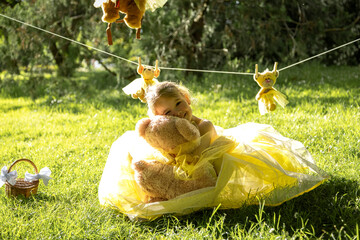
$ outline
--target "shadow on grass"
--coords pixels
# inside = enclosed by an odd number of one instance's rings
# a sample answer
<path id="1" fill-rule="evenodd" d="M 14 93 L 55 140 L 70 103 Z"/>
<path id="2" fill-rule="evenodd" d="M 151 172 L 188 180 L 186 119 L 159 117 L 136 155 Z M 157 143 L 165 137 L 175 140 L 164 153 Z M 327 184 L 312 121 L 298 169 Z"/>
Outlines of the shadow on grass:
<path id="1" fill-rule="evenodd" d="M 6 113 L 10 111 L 14 111 L 19 110 L 25 108 L 30 108 L 34 106 L 36 104 L 34 103 L 26 103 L 28 104 L 23 103 L 19 103 L 19 105 L 8 105 L 4 104 L 0 105 L 0 111 L 4 113 Z"/>
<path id="2" fill-rule="evenodd" d="M 123 93 L 121 84 L 118 83 L 115 77 L 105 72 L 79 72 L 74 77 L 68 78 L 57 77 L 52 75 L 50 76 L 39 75 L 15 77 L 11 79 L 2 79 L 0 82 L 1 90 L 0 94 L 5 97 L 16 98 L 24 97 L 25 98 L 31 98 L 35 102 L 26 104 L 22 103 L 18 106 L 1 106 L 0 109 L 4 112 L 26 108 L 50 107 L 64 111 L 74 113 L 85 112 L 89 106 L 96 108 L 104 108 L 123 109 L 129 104 L 139 104 L 139 103 Z"/>
<path id="3" fill-rule="evenodd" d="M 219 210 L 213 215 L 213 210 L 207 209 L 176 218 L 179 220 L 173 221 L 171 215 L 165 216 L 152 222 L 145 222 L 139 223 L 146 228 L 155 228 L 161 225 L 168 226 L 169 229 L 185 228 L 190 224 L 196 228 L 200 227 L 205 228 L 209 225 L 213 225 L 217 221 L 223 221 L 222 227 L 218 229 L 217 234 L 219 238 L 227 238 L 226 233 L 233 232 L 235 228 L 239 228 L 245 231 L 253 231 L 254 225 L 259 224 L 258 227 L 261 228 L 260 224 L 266 224 L 268 230 L 272 229 L 279 233 L 285 231 L 291 236 L 300 230 L 304 232 L 311 233 L 313 237 L 321 237 L 339 236 L 339 234 L 348 234 L 351 236 L 356 236 L 356 225 L 360 223 L 360 204 L 359 193 L 360 187 L 359 182 L 340 178 L 334 177 L 312 191 L 286 202 L 279 206 L 275 207 L 264 207 L 263 209 L 259 206 L 247 206 L 237 209 Z M 259 222 L 260 211 L 262 215 L 262 221 Z"/>
<path id="4" fill-rule="evenodd" d="M 345 108 L 351 107 L 355 107 L 360 106 L 360 102 L 358 96 L 356 100 L 355 98 L 351 99 L 351 97 L 321 97 L 311 96 L 307 96 L 305 97 L 292 97 L 289 101 L 289 106 L 293 107 L 294 108 L 298 108 L 304 105 L 305 104 L 309 104 L 316 105 L 322 108 L 323 113 L 326 114 L 328 111 L 329 106 L 338 104 Z"/>
<path id="5" fill-rule="evenodd" d="M 1 90 L 0 94 L 11 97 L 28 97 L 34 100 L 41 98 L 46 99 L 43 104 L 49 106 L 57 106 L 61 105 L 65 111 L 68 106 L 70 112 L 78 112 L 82 109 L 74 109 L 74 104 L 87 102 L 96 107 L 101 106 L 107 108 L 121 109 L 129 103 L 133 105 L 136 101 L 127 96 L 122 91 L 122 87 L 131 82 L 119 83 L 115 77 L 104 71 L 92 71 L 90 72 L 77 72 L 74 77 L 68 78 L 63 78 L 54 76 L 38 75 L 25 76 L 3 79 L 0 82 Z M 284 93 L 287 88 L 300 92 L 312 90 L 318 91 L 330 91 L 334 89 L 345 90 L 358 89 L 359 87 L 353 77 L 355 77 L 354 68 L 340 68 L 312 65 L 309 67 L 298 68 L 282 73 L 275 88 L 280 87 L 279 91 Z M 248 99 L 253 100 L 260 89 L 251 76 L 232 76 L 230 75 L 220 76 L 216 74 L 211 74 L 204 76 L 200 83 L 195 77 L 185 79 L 182 83 L 190 89 L 193 93 L 197 92 L 202 94 L 206 94 L 210 92 L 218 94 L 223 98 L 231 100 Z M 326 96 L 308 96 L 302 97 L 290 96 L 290 105 L 297 106 L 307 102 L 324 105 L 335 103 L 340 103 L 346 106 L 350 106 L 354 101 L 358 101 L 355 96 L 337 97 L 330 97 Z M 166 81 L 160 77 L 159 81 Z M 173 79 L 183 79 L 175 77 Z"/>

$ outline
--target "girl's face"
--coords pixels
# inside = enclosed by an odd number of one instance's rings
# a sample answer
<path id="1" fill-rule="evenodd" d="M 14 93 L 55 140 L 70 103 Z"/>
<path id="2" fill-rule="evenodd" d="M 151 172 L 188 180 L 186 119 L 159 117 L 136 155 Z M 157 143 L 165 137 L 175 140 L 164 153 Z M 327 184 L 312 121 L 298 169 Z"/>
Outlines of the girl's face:
<path id="1" fill-rule="evenodd" d="M 160 115 L 175 116 L 180 118 L 184 118 L 190 121 L 192 118 L 192 110 L 190 106 L 190 101 L 181 94 L 179 93 L 174 97 L 167 97 L 163 96 L 159 98 L 156 102 L 154 106 L 155 111 L 155 115 Z"/>

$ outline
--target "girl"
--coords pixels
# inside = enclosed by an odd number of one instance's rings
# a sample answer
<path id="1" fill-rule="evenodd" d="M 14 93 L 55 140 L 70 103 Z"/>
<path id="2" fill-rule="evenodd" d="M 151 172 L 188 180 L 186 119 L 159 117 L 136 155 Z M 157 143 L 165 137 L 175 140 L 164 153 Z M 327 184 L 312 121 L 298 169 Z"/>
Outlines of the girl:
<path id="1" fill-rule="evenodd" d="M 320 185 L 327 177 L 326 173 L 317 167 L 311 155 L 300 142 L 282 136 L 270 126 L 264 124 L 248 123 L 229 129 L 222 130 L 217 132 L 213 124 L 209 121 L 192 115 L 190 96 L 189 92 L 186 88 L 170 82 L 161 82 L 147 89 L 146 97 L 149 115 L 169 115 L 187 119 L 195 124 L 199 128 L 202 138 L 209 136 L 206 140 L 205 149 L 201 152 L 200 157 L 195 166 L 183 166 L 196 168 L 198 164 L 211 164 L 215 170 L 217 178 L 214 186 L 204 188 L 192 191 L 169 200 L 149 203 L 144 201 L 146 195 L 135 182 L 134 171 L 131 166 L 132 162 L 137 159 L 154 159 L 160 162 L 173 162 L 164 160 L 167 156 L 160 155 L 150 147 L 133 131 L 129 131 L 124 134 L 112 145 L 99 187 L 99 197 L 101 205 L 109 205 L 114 206 L 131 218 L 138 218 L 153 219 L 167 213 L 185 214 L 206 207 L 237 208 L 247 204 L 257 204 L 260 200 L 265 202 L 265 205 L 277 205 L 311 190 Z"/>
<path id="2" fill-rule="evenodd" d="M 192 110 L 190 106 L 191 102 L 190 94 L 188 89 L 180 85 L 176 84 L 172 82 L 162 82 L 148 88 L 146 95 L 146 101 L 148 105 L 148 114 L 150 117 L 155 115 L 176 116 L 174 117 L 184 118 L 188 120 L 198 127 L 200 133 L 201 139 L 201 146 L 197 148 L 196 152 L 193 154 L 197 155 L 201 153 L 205 148 L 209 146 L 211 139 L 214 139 L 217 135 L 214 125 L 210 121 L 206 119 L 202 119 L 192 115 Z"/>
<path id="3" fill-rule="evenodd" d="M 149 116 L 159 115 L 174 116 L 186 119 L 194 123 L 198 126 L 201 137 L 208 132 L 210 132 L 212 137 L 216 136 L 216 132 L 214 127 L 212 123 L 208 120 L 199 118 L 193 115 L 192 114 L 192 110 L 190 106 L 191 103 L 189 91 L 184 87 L 171 82 L 161 82 L 161 83 L 151 86 L 148 90 L 146 94 L 146 100 L 148 104 L 149 111 L 148 112 Z"/>

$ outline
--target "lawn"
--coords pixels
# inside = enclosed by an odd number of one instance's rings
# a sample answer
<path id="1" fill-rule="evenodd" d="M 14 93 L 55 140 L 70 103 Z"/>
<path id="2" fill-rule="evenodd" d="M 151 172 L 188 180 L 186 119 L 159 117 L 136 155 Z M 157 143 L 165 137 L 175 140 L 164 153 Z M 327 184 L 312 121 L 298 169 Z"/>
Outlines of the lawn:
<path id="1" fill-rule="evenodd" d="M 193 114 L 209 119 L 216 125 L 226 128 L 249 122 L 269 124 L 285 136 L 301 141 L 308 148 L 319 166 L 331 176 L 329 180 L 314 190 L 276 207 L 250 206 L 229 210 L 206 209 L 184 216 L 167 215 L 150 222 L 131 221 L 123 214 L 113 209 L 104 209 L 98 204 L 97 191 L 102 172 L 112 143 L 125 132 L 133 129 L 138 120 L 145 117 L 147 109 L 145 105 L 124 95 L 121 89 L 126 83 L 118 83 L 115 78 L 102 71 L 78 72 L 74 78 L 62 79 L 49 73 L 40 76 L 32 75 L 13 76 L 4 73 L 0 73 L 0 167 L 10 166 L 13 161 L 20 158 L 28 158 L 34 161 L 38 168 L 49 167 L 52 171 L 49 186 L 40 183 L 38 194 L 28 199 L 5 197 L 5 187 L 0 188 L 0 239 L 219 239 L 259 238 L 270 239 L 312 238 L 337 239 L 360 239 L 360 232 L 360 73 L 359 67 L 325 66 L 315 63 L 306 63 L 281 72 L 275 87 L 288 96 L 290 104 L 284 109 L 278 108 L 274 113 L 260 116 L 255 98 L 259 88 L 250 76 L 204 74 L 199 83 L 189 76 L 182 81 L 192 92 L 194 99 Z M 25 162 L 16 167 L 21 177 L 26 171 L 33 171 Z M 158 77 L 160 81 L 180 79 L 177 73 Z"/>

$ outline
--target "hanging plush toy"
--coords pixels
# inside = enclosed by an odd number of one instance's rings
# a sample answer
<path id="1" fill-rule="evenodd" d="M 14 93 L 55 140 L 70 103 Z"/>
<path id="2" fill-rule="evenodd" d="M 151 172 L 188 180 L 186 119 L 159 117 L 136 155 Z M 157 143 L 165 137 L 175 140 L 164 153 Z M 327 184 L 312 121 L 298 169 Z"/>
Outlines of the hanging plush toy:
<path id="1" fill-rule="evenodd" d="M 277 103 L 284 108 L 288 103 L 285 95 L 276 90 L 273 86 L 275 84 L 276 80 L 279 75 L 277 68 L 278 63 L 275 62 L 272 72 L 267 69 L 261 73 L 258 72 L 258 64 L 255 65 L 255 70 L 254 79 L 258 84 L 261 88 L 259 92 L 258 92 L 256 96 L 256 100 L 258 100 L 259 110 L 262 116 L 263 115 L 270 112 L 276 110 L 276 103 Z"/>
<path id="2" fill-rule="evenodd" d="M 136 29 L 136 38 L 140 40 L 140 32 L 143 16 L 146 10 L 151 9 L 149 10 L 155 11 L 155 9 L 161 7 L 165 4 L 167 0 L 95 0 L 94 7 L 98 8 L 101 7 L 103 11 L 102 21 L 108 23 L 107 31 L 108 43 L 110 45 L 112 45 L 112 41 L 111 26 L 113 22 L 119 23 L 123 22 L 130 28 Z M 119 20 L 119 13 L 125 14 L 125 17 L 123 19 Z"/>
<path id="3" fill-rule="evenodd" d="M 123 90 L 126 94 L 131 95 L 134 99 L 138 98 L 144 103 L 146 102 L 145 97 L 146 89 L 149 87 L 159 82 L 156 78 L 160 75 L 160 70 L 158 67 L 158 62 L 156 59 L 155 70 L 154 68 L 150 66 L 144 67 L 141 63 L 141 59 L 139 56 L 138 60 L 139 64 L 137 71 L 142 77 L 134 80 L 130 84 L 123 88 Z"/>

